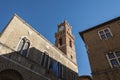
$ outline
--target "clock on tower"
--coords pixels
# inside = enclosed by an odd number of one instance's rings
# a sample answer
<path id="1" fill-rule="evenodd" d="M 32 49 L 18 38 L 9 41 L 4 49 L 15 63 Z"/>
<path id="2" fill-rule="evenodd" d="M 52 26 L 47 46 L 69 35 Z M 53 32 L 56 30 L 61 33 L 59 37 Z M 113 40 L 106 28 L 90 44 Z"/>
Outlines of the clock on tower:
<path id="1" fill-rule="evenodd" d="M 59 29 L 59 31 L 63 31 L 64 30 L 64 26 L 61 26 Z"/>

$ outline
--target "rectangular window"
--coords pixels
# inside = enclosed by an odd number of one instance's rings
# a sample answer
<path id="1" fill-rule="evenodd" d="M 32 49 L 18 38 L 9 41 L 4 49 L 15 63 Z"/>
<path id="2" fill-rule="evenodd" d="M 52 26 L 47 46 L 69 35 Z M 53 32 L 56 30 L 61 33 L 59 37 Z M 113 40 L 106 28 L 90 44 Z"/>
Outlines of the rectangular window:
<path id="1" fill-rule="evenodd" d="M 45 68 L 49 69 L 50 63 L 50 59 L 49 55 L 45 54 L 47 53 L 42 53 L 41 56 L 40 62 L 41 66 L 43 66 Z"/>
<path id="2" fill-rule="evenodd" d="M 116 52 L 111 52 L 107 54 L 107 58 L 110 64 L 111 68 L 120 67 L 120 51 Z"/>
<path id="3" fill-rule="evenodd" d="M 44 64 L 45 58 L 44 60 L 45 56 L 45 53 L 42 53 L 41 56 L 40 64 L 43 66 Z"/>
<path id="4" fill-rule="evenodd" d="M 48 64 L 49 56 L 47 55 L 45 55 L 44 60 L 44 65 L 42 65 L 46 68 L 48 68 Z"/>
<path id="5" fill-rule="evenodd" d="M 120 57 L 120 51 L 118 51 L 117 53 L 116 51 L 116 55 L 119 59 Z"/>
<path id="6" fill-rule="evenodd" d="M 114 67 L 118 67 L 119 66 L 117 60 L 116 59 L 112 59 L 111 62 L 112 66 Z"/>
<path id="7" fill-rule="evenodd" d="M 59 76 L 60 78 L 64 78 L 63 71 L 63 65 L 59 63 L 59 68 L 58 66 L 59 70 Z"/>
<path id="8" fill-rule="evenodd" d="M 103 29 L 99 31 L 98 32 L 99 35 L 101 40 L 103 40 L 108 39 L 112 37 L 112 34 L 109 28 L 104 28 L 106 29 Z"/>
<path id="9" fill-rule="evenodd" d="M 76 80 L 75 74 L 73 72 L 72 75 L 72 80 Z"/>

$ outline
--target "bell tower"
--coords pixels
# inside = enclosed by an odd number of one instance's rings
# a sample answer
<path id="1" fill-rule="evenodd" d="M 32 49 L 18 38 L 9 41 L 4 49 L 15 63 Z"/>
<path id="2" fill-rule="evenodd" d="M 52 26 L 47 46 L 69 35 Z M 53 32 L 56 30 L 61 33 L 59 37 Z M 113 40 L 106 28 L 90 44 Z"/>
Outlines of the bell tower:
<path id="1" fill-rule="evenodd" d="M 55 42 L 56 47 L 57 47 L 70 59 L 74 62 L 76 63 L 76 54 L 74 42 L 74 37 L 71 30 L 71 26 L 68 24 L 66 20 L 64 22 L 58 25 L 58 30 L 55 34 L 56 41 Z"/>

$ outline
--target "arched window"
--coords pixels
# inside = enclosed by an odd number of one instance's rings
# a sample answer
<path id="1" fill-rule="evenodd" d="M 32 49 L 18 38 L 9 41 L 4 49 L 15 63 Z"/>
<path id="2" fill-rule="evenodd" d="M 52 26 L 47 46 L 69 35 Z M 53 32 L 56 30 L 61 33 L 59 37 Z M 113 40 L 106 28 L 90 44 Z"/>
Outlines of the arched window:
<path id="1" fill-rule="evenodd" d="M 62 46 L 62 38 L 60 38 L 59 41 L 60 46 Z"/>
<path id="2" fill-rule="evenodd" d="M 22 39 L 19 44 L 18 48 L 18 52 L 22 52 L 21 51 L 25 43 L 25 41 L 26 40 Z"/>
<path id="3" fill-rule="evenodd" d="M 26 56 L 27 56 L 28 50 L 30 46 L 30 43 L 28 39 L 24 38 L 22 38 L 18 47 L 18 51 L 21 55 Z"/>
<path id="4" fill-rule="evenodd" d="M 27 56 L 27 54 L 30 44 L 30 42 L 26 42 L 24 45 L 22 54 L 23 56 Z"/>
<path id="5" fill-rule="evenodd" d="M 72 49 L 72 42 L 73 41 L 69 40 L 69 44 Z"/>

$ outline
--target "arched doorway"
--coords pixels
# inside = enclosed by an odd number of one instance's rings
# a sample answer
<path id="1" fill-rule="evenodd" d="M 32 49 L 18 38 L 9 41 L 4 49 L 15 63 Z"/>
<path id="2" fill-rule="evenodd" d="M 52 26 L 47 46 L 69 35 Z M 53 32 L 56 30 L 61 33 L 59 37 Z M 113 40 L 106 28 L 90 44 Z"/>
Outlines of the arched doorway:
<path id="1" fill-rule="evenodd" d="M 0 80 L 24 80 L 20 73 L 14 70 L 9 69 L 7 70 L 1 71 L 0 74 Z"/>

